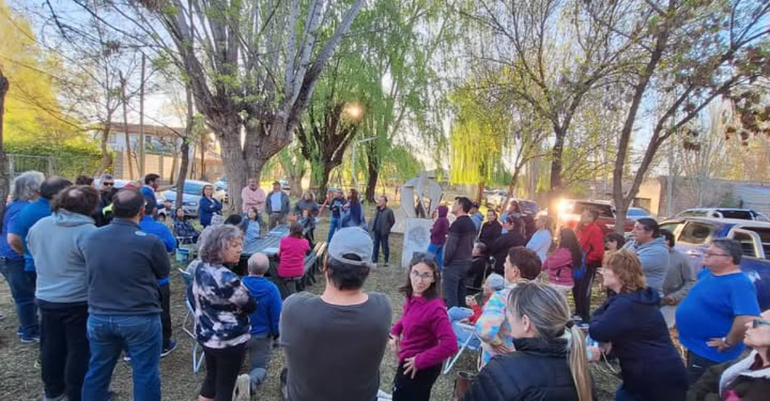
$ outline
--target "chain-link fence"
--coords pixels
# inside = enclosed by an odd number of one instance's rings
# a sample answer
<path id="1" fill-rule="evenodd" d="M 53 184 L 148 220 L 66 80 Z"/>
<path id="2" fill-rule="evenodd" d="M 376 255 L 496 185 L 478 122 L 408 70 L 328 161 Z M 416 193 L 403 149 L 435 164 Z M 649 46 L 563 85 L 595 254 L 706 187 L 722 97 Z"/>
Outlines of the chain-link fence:
<path id="1" fill-rule="evenodd" d="M 47 176 L 51 176 L 58 175 L 73 180 L 79 175 L 91 176 L 98 169 L 100 161 L 96 158 L 82 157 L 66 157 L 46 156 L 15 154 L 7 154 L 9 175 L 12 179 L 24 172 L 32 170 L 43 172 Z"/>

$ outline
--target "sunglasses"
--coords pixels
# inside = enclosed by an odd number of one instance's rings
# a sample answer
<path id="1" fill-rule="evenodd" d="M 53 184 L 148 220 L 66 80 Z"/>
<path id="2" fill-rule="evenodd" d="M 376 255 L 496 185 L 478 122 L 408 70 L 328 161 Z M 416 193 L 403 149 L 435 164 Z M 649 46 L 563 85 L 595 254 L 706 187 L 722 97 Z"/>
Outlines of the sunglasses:
<path id="1" fill-rule="evenodd" d="M 760 319 L 754 319 L 752 322 L 752 327 L 753 329 L 757 329 L 759 326 L 764 325 L 770 326 L 770 322 Z"/>
<path id="2" fill-rule="evenodd" d="M 114 182 L 104 182 L 103 185 L 106 186 L 114 186 Z"/>

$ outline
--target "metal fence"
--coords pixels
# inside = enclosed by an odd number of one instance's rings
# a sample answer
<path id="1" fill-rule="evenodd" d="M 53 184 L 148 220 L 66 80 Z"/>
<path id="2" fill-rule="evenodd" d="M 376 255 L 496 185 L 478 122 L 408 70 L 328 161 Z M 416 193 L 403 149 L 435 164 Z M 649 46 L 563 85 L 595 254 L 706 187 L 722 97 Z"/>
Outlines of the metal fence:
<path id="1" fill-rule="evenodd" d="M 42 172 L 48 176 L 52 176 L 56 173 L 55 164 L 53 157 L 49 156 L 19 155 L 21 154 L 7 154 L 8 166 L 8 171 L 11 178 L 14 178 L 23 172 L 33 170 Z"/>

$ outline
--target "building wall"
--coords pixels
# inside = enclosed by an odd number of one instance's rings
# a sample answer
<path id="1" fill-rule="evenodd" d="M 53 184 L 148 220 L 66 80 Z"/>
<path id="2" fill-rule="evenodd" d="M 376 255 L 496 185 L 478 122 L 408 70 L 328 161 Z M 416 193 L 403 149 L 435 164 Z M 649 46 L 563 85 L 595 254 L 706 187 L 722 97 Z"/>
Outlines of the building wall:
<path id="1" fill-rule="evenodd" d="M 736 192 L 736 188 L 745 186 L 764 187 L 770 187 L 770 182 L 735 181 L 716 179 L 706 179 L 701 186 L 701 193 L 699 197 L 699 185 L 696 179 L 688 177 L 673 177 L 671 183 L 667 176 L 661 176 L 656 179 L 649 181 L 648 191 L 644 195 L 655 199 L 655 188 L 661 188 L 657 193 L 657 213 L 660 218 L 673 216 L 686 209 L 697 207 L 740 207 L 742 202 Z M 668 199 L 667 187 L 670 183 L 673 189 L 670 213 L 667 213 Z M 640 198 L 642 195 L 640 190 Z"/>

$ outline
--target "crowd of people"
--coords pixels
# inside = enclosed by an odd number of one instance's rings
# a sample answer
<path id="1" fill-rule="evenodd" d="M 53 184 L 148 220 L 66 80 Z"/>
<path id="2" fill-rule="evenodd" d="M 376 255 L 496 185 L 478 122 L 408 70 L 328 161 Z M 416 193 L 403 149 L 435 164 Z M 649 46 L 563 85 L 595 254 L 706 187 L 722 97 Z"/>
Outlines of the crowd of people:
<path id="1" fill-rule="evenodd" d="M 604 235 L 597 223 L 598 213 L 587 208 L 575 229 L 561 226 L 555 236 L 550 218 L 528 215 L 513 201 L 500 216 L 494 210 L 482 215 L 479 205 L 462 196 L 436 208 L 429 247 L 412 259 L 405 272 L 403 311 L 394 325 L 391 301 L 384 293 L 362 291 L 382 252 L 385 267 L 390 259 L 389 236 L 396 219 L 386 196 L 380 196 L 368 224 L 357 190 L 331 192 L 320 206 L 309 191 L 293 207 L 277 181 L 266 195 L 253 178 L 242 191 L 243 213 L 231 215 L 220 225 L 221 205 L 205 187 L 199 208 L 200 232 L 181 209 L 175 209 L 168 226 L 158 219 L 160 176 L 147 174 L 142 187 L 115 190 L 112 176 L 102 176 L 98 189 L 81 176 L 75 182 L 29 171 L 17 177 L 3 218 L 0 263 L 16 305 L 20 343 L 40 343 L 40 364 L 45 400 L 109 400 L 111 376 L 121 355 L 132 367 L 134 400 L 161 400 L 160 359 L 175 349 L 170 316 L 170 255 L 185 239 L 197 245 L 197 258 L 188 265 L 191 283 L 184 292 L 195 314 L 195 336 L 205 355 L 206 371 L 198 400 L 246 400 L 264 383 L 275 344 L 285 353 L 285 366 L 280 374 L 282 395 L 285 400 L 428 400 L 445 361 L 472 339 L 481 349 L 477 374 L 470 383 L 457 384 L 457 400 L 593 400 L 598 395 L 588 365 L 609 358 L 619 361 L 621 380 L 616 393 L 617 400 L 761 400 L 770 395 L 770 310 L 760 314 L 754 285 L 738 266 L 743 253 L 734 240 L 714 240 L 703 258 L 704 269 L 697 275 L 674 247 L 674 237 L 651 219 L 638 219 L 629 242 L 617 234 Z M 283 295 L 273 280 L 302 276 L 304 259 L 315 240 L 313 233 L 322 210 L 328 210 L 331 219 L 326 256 L 321 260 L 326 285 L 321 296 L 302 291 Z M 235 271 L 247 244 L 259 239 L 266 218 L 268 229 L 288 223 L 290 233 L 281 239 L 275 277 L 268 277 L 272 259 L 259 251 L 250 255 L 244 275 Z M 398 360 L 390 395 L 380 389 L 380 364 L 388 347 Z M 607 298 L 597 310 L 590 311 L 591 289 L 598 273 Z M 671 327 L 678 329 L 678 340 L 687 351 L 684 361 L 671 338 Z M 566 296 L 571 291 L 576 309 L 570 309 Z M 466 296 L 469 289 L 478 289 L 478 296 Z M 247 359 L 248 373 L 239 374 Z"/>

